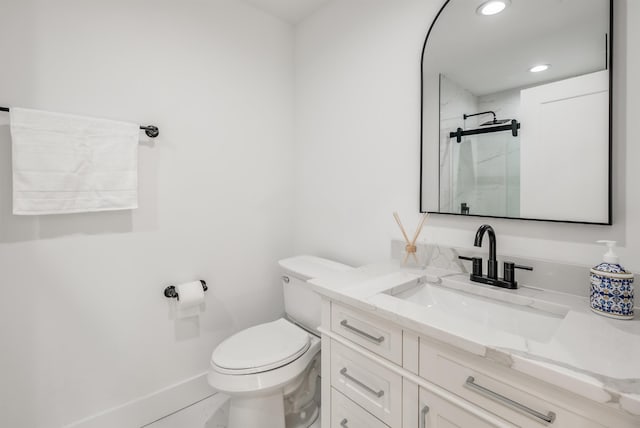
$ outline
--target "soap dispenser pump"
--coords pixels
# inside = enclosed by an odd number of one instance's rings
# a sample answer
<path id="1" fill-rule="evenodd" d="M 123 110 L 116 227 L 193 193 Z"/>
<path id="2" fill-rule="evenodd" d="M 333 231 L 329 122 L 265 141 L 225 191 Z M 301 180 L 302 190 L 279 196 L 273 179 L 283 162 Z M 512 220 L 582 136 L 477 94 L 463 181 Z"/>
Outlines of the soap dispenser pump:
<path id="1" fill-rule="evenodd" d="M 603 262 L 591 269 L 591 283 L 590 304 L 593 311 L 599 314 L 610 317 L 620 319 L 632 319 L 634 315 L 634 292 L 633 287 L 634 277 L 633 273 L 626 271 L 619 263 L 619 259 L 615 252 L 616 241 L 600 240 L 598 243 L 607 245 L 608 249 L 603 258 Z"/>

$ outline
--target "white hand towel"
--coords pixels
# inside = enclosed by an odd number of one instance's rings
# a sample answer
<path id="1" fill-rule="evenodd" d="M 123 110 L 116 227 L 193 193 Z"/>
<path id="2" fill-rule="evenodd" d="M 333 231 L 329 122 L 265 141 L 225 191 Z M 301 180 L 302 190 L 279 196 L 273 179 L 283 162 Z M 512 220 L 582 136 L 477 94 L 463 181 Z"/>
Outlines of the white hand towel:
<path id="1" fill-rule="evenodd" d="M 13 168 L 13 213 L 17 215 L 36 215 L 131 209 L 137 208 L 137 156 L 139 133 L 137 124 L 18 108 L 12 108 L 10 114 Z"/>

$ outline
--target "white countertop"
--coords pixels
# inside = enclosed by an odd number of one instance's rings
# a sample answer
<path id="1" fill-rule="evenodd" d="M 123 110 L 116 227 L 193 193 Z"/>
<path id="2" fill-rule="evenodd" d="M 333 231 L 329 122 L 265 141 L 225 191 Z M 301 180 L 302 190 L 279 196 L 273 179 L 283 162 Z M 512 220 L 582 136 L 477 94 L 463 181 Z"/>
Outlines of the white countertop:
<path id="1" fill-rule="evenodd" d="M 587 298 L 525 286 L 515 290 L 506 290 L 469 281 L 468 275 L 432 268 L 422 270 L 401 268 L 397 262 L 367 266 L 307 282 L 315 292 L 334 300 L 368 311 L 416 332 L 499 363 L 590 399 L 640 416 L 640 315 L 631 320 L 615 320 L 592 313 Z M 517 328 L 497 328 L 476 319 L 472 322 L 454 311 L 443 310 L 436 305 L 428 306 L 400 299 L 393 295 L 423 286 L 424 282 L 435 291 L 442 288 L 457 294 L 462 302 L 467 295 L 475 306 L 489 305 L 496 301 L 511 307 L 517 307 L 524 317 L 529 309 L 557 315 L 548 337 L 531 338 L 537 336 L 519 334 Z M 533 331 L 540 326 L 526 327 Z"/>

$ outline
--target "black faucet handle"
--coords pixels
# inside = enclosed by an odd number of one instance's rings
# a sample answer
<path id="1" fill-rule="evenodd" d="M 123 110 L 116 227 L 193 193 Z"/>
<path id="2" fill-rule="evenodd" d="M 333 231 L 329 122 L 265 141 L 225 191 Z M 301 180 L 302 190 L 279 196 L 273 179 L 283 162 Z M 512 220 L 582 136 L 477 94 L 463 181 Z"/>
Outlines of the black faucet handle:
<path id="1" fill-rule="evenodd" d="M 504 262 L 504 281 L 511 283 L 515 283 L 515 269 L 520 269 L 524 270 L 533 271 L 533 267 L 528 266 L 518 265 L 513 262 Z"/>
<path id="2" fill-rule="evenodd" d="M 472 261 L 472 275 L 477 276 L 481 276 L 483 275 L 482 268 L 482 258 L 478 257 L 473 257 L 459 256 L 458 258 L 462 260 Z"/>

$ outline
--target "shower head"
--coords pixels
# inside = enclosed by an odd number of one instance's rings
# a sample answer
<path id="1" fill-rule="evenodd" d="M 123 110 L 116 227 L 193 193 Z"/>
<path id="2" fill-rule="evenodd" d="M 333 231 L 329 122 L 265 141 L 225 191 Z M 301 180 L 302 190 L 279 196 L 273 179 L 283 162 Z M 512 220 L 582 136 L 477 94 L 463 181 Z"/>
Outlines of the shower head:
<path id="1" fill-rule="evenodd" d="M 482 123 L 480 126 L 498 125 L 507 123 L 511 122 L 511 119 L 508 119 L 498 120 L 496 115 L 494 111 L 483 111 L 485 112 L 481 112 L 472 114 L 463 114 L 463 119 L 465 120 L 470 117 L 488 114 L 492 114 L 493 116 L 493 120 Z"/>
<path id="2" fill-rule="evenodd" d="M 507 119 L 497 120 L 495 117 L 493 120 L 480 124 L 480 126 L 498 125 L 508 123 L 512 122 L 511 121 L 511 119 Z"/>

